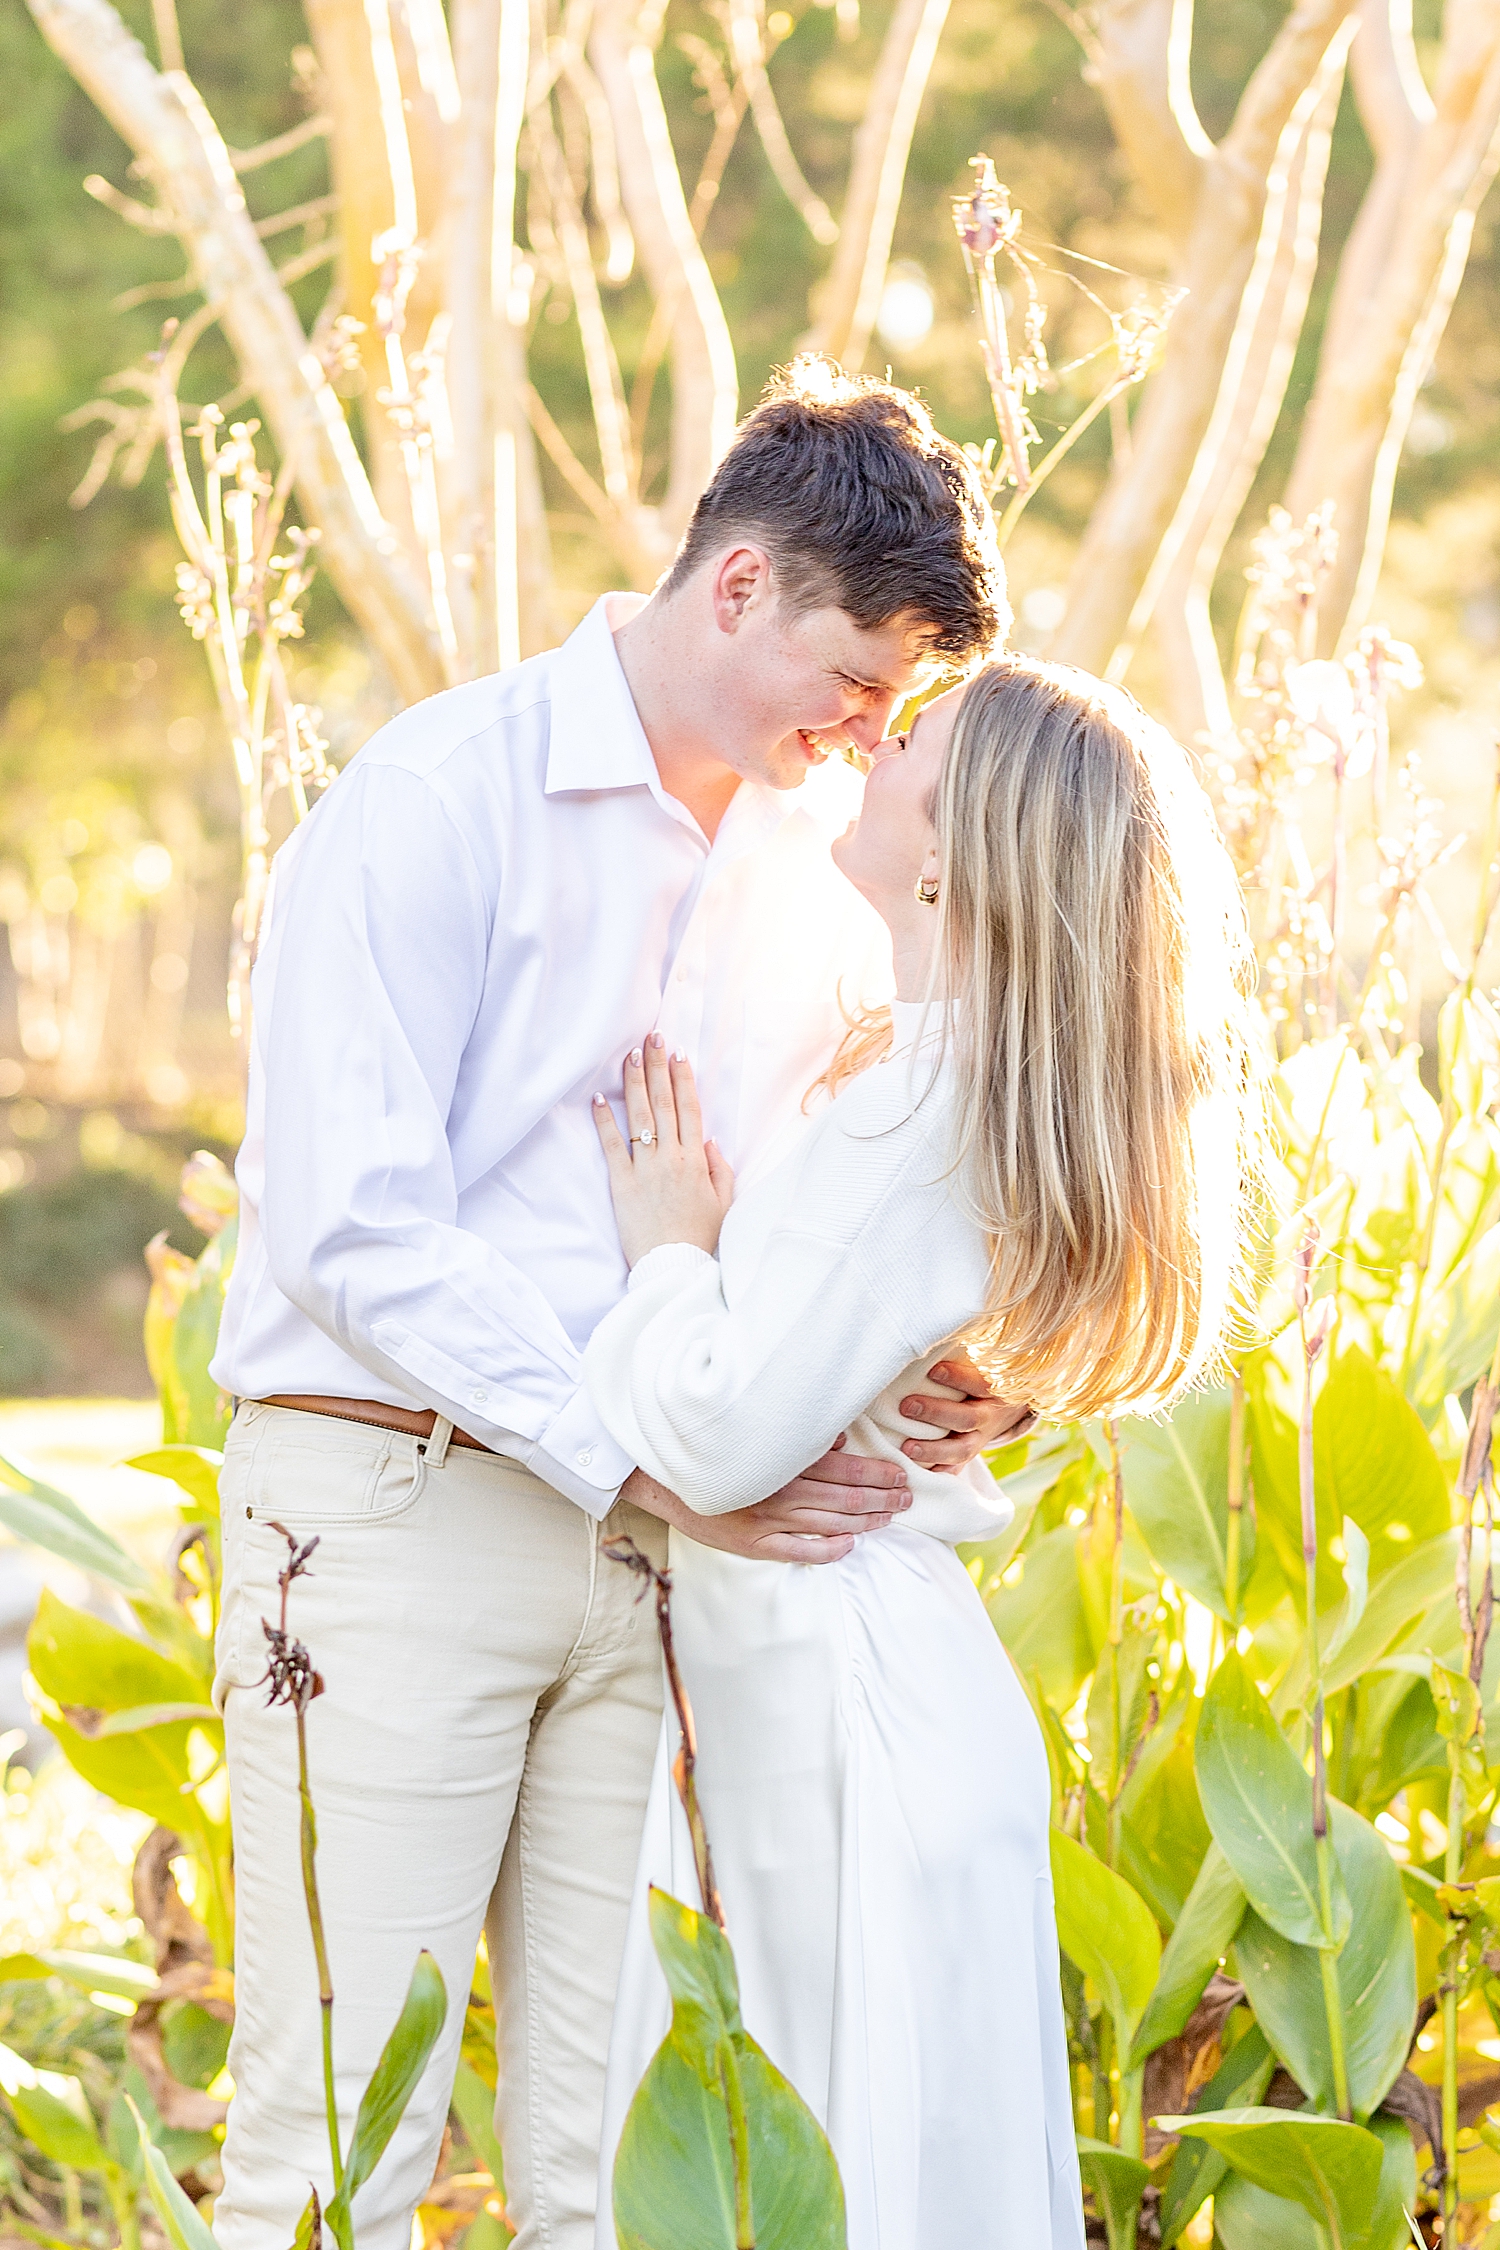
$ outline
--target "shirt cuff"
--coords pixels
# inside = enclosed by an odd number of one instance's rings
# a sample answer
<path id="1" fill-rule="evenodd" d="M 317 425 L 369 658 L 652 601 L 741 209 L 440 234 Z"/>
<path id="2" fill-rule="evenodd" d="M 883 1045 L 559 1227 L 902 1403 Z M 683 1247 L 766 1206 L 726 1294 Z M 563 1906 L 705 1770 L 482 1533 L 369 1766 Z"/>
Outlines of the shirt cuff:
<path id="1" fill-rule="evenodd" d="M 586 1388 L 580 1385 L 540 1437 L 519 1457 L 532 1472 L 597 1519 L 606 1515 L 637 1464 L 607 1431 Z"/>
<path id="2" fill-rule="evenodd" d="M 685 1279 L 716 1262 L 712 1254 L 697 1246 L 685 1243 L 670 1243 L 656 1247 L 639 1260 L 631 1270 L 627 1286 L 629 1290 L 676 1279 Z"/>

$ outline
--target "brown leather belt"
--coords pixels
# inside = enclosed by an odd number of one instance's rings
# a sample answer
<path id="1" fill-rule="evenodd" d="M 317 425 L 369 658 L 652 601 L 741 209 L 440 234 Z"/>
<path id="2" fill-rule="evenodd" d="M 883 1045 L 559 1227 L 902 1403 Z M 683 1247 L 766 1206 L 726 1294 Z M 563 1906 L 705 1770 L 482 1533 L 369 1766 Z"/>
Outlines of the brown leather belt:
<path id="1" fill-rule="evenodd" d="M 313 1395 L 283 1395 L 279 1394 L 254 1402 L 284 1409 L 321 1415 L 379 1427 L 426 1439 L 431 1439 L 437 1418 L 434 1410 L 411 1410 L 377 1401 Z M 466 1449 L 492 1452 L 480 1442 L 455 1426 L 450 1442 Z"/>

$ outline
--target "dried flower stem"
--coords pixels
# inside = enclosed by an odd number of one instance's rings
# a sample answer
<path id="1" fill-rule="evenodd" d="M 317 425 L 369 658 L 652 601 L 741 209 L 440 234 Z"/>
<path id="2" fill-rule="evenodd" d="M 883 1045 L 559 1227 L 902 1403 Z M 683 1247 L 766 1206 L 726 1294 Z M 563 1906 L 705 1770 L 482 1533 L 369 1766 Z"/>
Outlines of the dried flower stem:
<path id="1" fill-rule="evenodd" d="M 605 1543 L 604 1552 L 643 1579 L 639 1599 L 654 1590 L 656 1615 L 668 1680 L 682 1738 L 673 1766 L 673 1778 L 688 1822 L 703 1909 L 722 1931 L 727 1927 L 714 1876 L 710 1846 L 696 1790 L 696 1735 L 692 1710 L 676 1660 L 670 1612 L 671 1572 L 658 1569 L 630 1537 L 622 1536 Z"/>
<path id="2" fill-rule="evenodd" d="M 282 1523 L 270 1525 L 288 1542 L 288 1561 L 278 1576 L 281 1601 L 278 1626 L 261 1621 L 269 1646 L 267 1705 L 288 1704 L 293 1710 L 297 1736 L 301 1871 L 319 1982 L 326 2119 L 335 2191 L 342 2185 L 343 2165 L 339 2135 L 332 2043 L 333 1990 L 315 1868 L 317 1841 L 315 1812 L 310 1788 L 305 1717 L 310 1704 L 325 1688 L 304 1644 L 289 1637 L 288 1606 L 291 1584 L 308 1573 L 309 1559 L 319 1543 L 317 1536 L 300 1545 Z"/>

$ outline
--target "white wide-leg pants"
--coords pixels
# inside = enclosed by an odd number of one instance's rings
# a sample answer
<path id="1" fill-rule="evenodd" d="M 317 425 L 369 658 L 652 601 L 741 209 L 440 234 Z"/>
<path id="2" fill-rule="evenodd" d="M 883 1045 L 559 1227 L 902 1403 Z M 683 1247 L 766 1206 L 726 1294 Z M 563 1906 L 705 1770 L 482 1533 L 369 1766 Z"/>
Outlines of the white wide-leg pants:
<path id="1" fill-rule="evenodd" d="M 511 1461 L 321 1416 L 244 1403 L 229 1433 L 222 1482 L 224 1578 L 216 1692 L 225 1714 L 237 1857 L 236 2025 L 228 2063 L 235 2083 L 214 2230 L 227 2250 L 286 2250 L 313 2182 L 325 2202 L 332 2189 L 323 2095 L 317 1979 L 301 1881 L 294 1714 L 266 1707 L 264 1618 L 276 1622 L 286 1543 L 272 1523 L 321 1542 L 291 1594 L 289 1626 L 326 1682 L 307 1719 L 319 1886 L 332 1970 L 337 2091 L 345 2148 L 361 2093 L 398 2014 L 419 1948 L 435 1954 L 450 1995 L 446 2028 L 388 2152 L 353 2208 L 361 2250 L 408 2250 L 412 2211 L 432 2178 L 445 2123 L 478 1935 L 487 1926 L 499 2021 L 500 2083 L 496 2113 L 517 2250 L 591 2250 L 608 2033 L 661 1708 L 660 1663 L 651 1604 L 635 1605 L 637 1581 L 600 1548 L 622 1531 L 663 1562 L 666 1528 L 624 1503 L 600 1524 Z"/>

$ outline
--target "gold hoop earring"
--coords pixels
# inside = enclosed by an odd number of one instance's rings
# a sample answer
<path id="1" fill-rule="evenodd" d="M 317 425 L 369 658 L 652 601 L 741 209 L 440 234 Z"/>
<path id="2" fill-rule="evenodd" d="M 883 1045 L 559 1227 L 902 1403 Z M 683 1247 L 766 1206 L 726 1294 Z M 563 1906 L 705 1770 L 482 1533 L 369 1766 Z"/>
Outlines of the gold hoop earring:
<path id="1" fill-rule="evenodd" d="M 938 902 L 939 888 L 936 879 L 919 877 L 914 889 L 914 895 L 917 901 L 927 906 L 933 906 Z"/>

